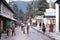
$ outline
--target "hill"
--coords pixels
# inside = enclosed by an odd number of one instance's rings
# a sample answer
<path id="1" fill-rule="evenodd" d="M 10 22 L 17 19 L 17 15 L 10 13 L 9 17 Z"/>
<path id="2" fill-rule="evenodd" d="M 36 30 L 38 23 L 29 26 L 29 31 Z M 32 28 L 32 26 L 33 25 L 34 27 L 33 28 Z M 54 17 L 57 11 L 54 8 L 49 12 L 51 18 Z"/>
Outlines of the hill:
<path id="1" fill-rule="evenodd" d="M 28 2 L 22 1 L 14 1 L 9 3 L 12 7 L 13 4 L 17 4 L 19 11 L 20 9 L 23 10 L 24 14 L 26 12 L 26 8 L 28 4 L 32 2 L 33 1 Z"/>

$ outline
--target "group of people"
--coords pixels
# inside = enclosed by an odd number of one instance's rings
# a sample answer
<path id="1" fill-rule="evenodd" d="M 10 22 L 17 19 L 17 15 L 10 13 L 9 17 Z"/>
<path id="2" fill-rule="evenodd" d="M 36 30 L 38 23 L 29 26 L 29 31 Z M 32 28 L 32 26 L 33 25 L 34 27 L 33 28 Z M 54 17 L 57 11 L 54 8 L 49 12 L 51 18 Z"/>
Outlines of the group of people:
<path id="1" fill-rule="evenodd" d="M 39 25 L 40 27 L 41 29 L 42 27 L 42 31 L 45 32 L 46 32 L 46 24 L 45 23 L 41 23 L 41 21 Z M 53 32 L 54 24 L 50 23 L 48 27 L 49 27 L 49 32 Z M 47 23 L 47 25 L 48 25 L 48 24 Z"/>
<path id="2" fill-rule="evenodd" d="M 22 30 L 25 35 L 25 28 L 27 32 L 28 35 L 29 33 L 29 25 L 26 23 L 20 23 L 21 30 Z"/>
<path id="3" fill-rule="evenodd" d="M 16 22 L 12 22 L 10 25 L 10 27 L 6 28 L 7 37 L 8 36 L 11 34 L 12 36 L 17 34 L 15 34 L 15 29 L 17 26 Z"/>
<path id="4" fill-rule="evenodd" d="M 5 28 L 4 33 L 6 33 L 7 34 L 7 36 L 10 36 L 11 33 L 11 36 L 12 36 L 17 34 L 15 34 L 15 28 L 17 27 L 17 24 L 15 22 L 11 22 L 9 27 L 9 25 Z M 2 35 L 2 32 L 0 32 L 0 40 Z M 1 30 L 0 30 L 1 31 Z"/>
<path id="5" fill-rule="evenodd" d="M 45 24 L 40 22 L 39 27 L 40 25 L 40 29 L 42 26 L 42 31 L 45 32 L 46 31 Z"/>

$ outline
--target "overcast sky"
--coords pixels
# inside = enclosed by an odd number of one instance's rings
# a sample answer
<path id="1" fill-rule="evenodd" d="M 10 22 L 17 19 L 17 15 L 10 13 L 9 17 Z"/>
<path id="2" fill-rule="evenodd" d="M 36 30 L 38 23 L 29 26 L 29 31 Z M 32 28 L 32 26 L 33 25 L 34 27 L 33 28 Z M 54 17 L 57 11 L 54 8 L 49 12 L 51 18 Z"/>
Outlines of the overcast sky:
<path id="1" fill-rule="evenodd" d="M 28 2 L 29 1 L 33 1 L 31 0 L 12 0 L 15 1 L 24 1 Z M 9 0 L 5 0 L 8 2 L 9 2 Z"/>
<path id="2" fill-rule="evenodd" d="M 15 1 L 28 1 L 26 2 L 31 1 L 33 0 L 31 0 L 12 0 Z M 8 2 L 9 2 L 9 0 L 5 0 Z M 54 2 L 57 0 L 52 0 Z M 50 0 L 47 0 L 48 3 Z"/>

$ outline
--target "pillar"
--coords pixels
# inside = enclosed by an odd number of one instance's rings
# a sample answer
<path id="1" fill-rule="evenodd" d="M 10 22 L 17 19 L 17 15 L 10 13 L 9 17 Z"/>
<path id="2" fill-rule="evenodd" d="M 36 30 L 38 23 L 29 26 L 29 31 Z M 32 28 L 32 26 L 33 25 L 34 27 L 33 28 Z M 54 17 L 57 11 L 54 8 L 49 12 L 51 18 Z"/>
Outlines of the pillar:
<path id="1" fill-rule="evenodd" d="M 59 6 L 56 2 L 56 32 L 59 32 L 59 9 L 58 11 L 59 7 Z"/>
<path id="2" fill-rule="evenodd" d="M 39 25 L 39 21 L 37 21 L 37 25 L 38 29 L 40 26 Z"/>

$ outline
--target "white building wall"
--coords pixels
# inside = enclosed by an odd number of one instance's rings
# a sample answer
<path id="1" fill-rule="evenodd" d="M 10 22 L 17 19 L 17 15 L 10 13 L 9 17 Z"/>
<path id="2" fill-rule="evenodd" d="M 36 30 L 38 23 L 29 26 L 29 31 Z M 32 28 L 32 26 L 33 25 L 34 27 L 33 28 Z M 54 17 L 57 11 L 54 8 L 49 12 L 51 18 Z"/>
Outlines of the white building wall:
<path id="1" fill-rule="evenodd" d="M 56 2 L 55 7 L 56 5 L 56 32 L 55 30 L 56 33 L 59 32 L 59 6 Z"/>

